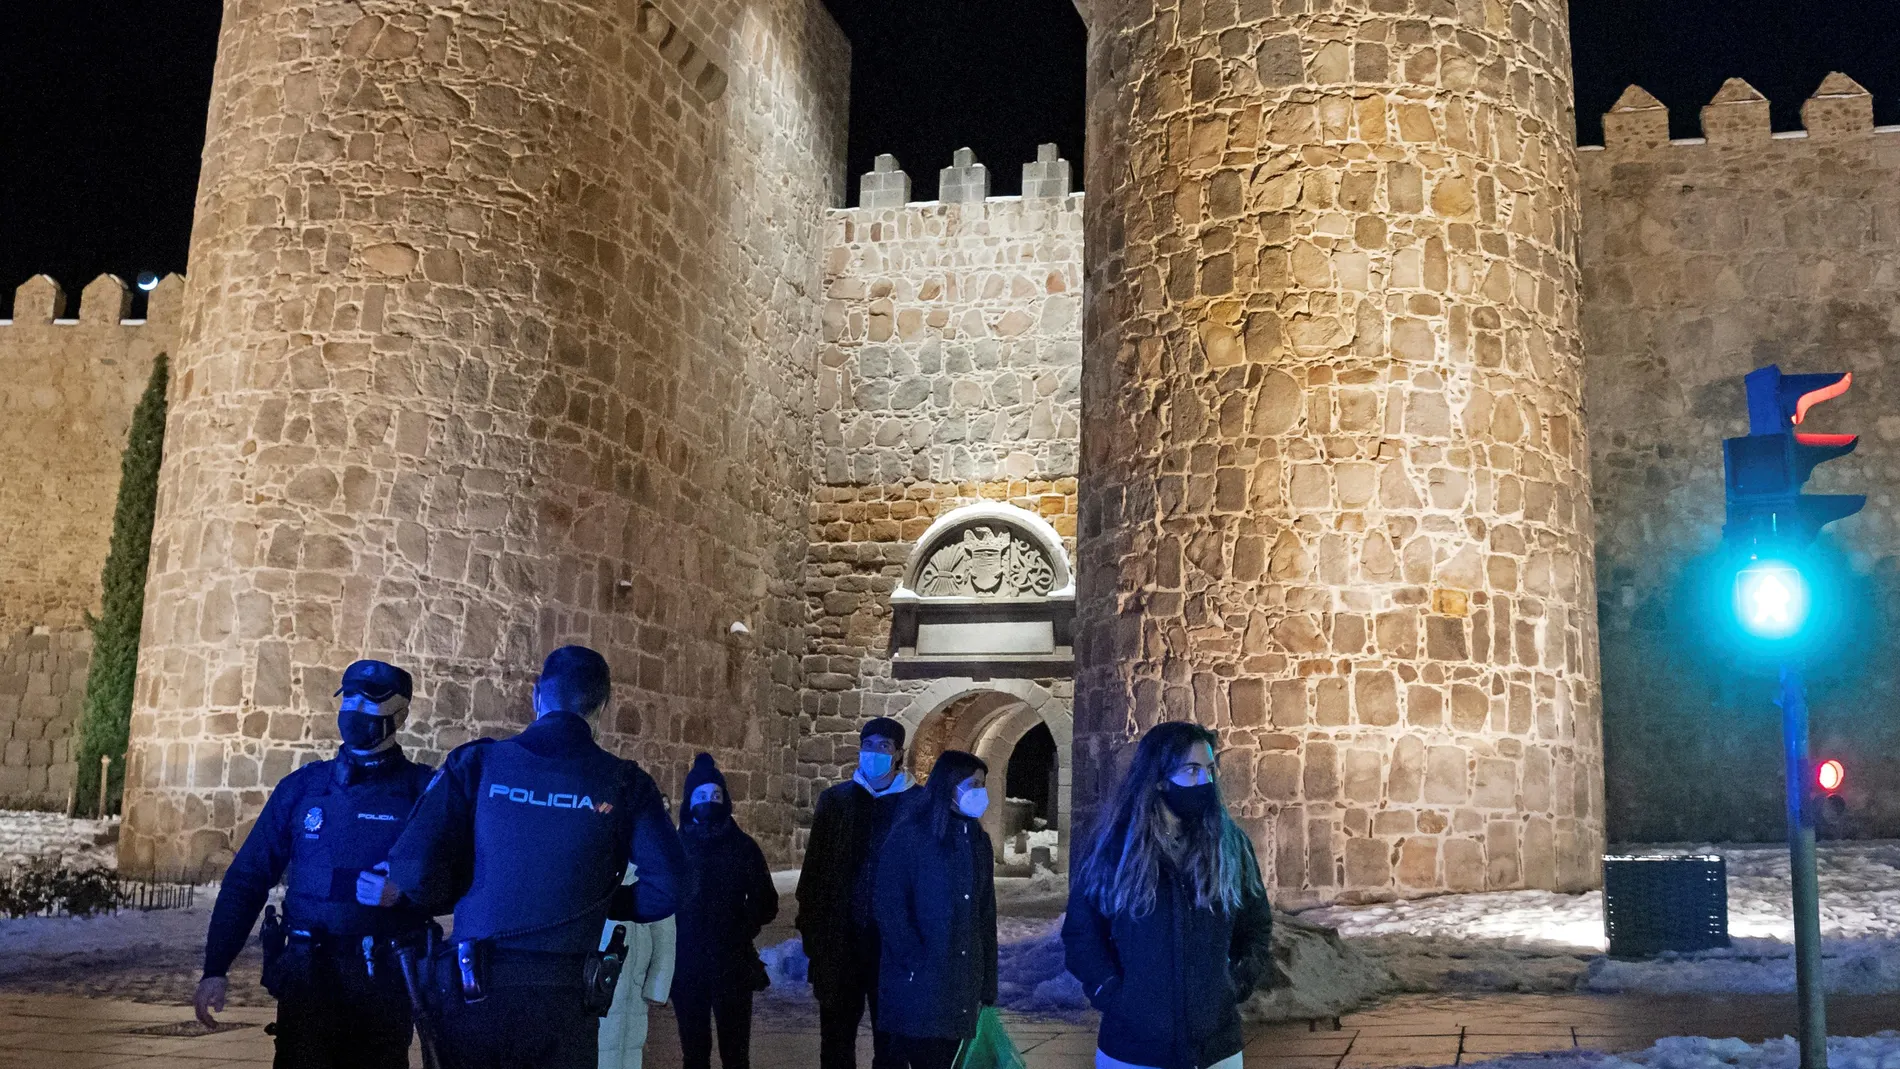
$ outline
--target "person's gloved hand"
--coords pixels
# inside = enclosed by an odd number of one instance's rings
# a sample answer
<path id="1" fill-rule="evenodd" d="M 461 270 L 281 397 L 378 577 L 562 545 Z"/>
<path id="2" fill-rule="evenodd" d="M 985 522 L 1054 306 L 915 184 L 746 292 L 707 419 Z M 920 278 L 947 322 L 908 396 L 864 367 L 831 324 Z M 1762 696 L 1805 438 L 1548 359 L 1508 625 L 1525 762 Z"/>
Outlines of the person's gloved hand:
<path id="1" fill-rule="evenodd" d="M 193 1004 L 197 1020 L 207 1028 L 216 1028 L 219 1024 L 213 1015 L 214 1011 L 221 1012 L 225 1009 L 228 986 L 227 978 L 223 976 L 205 976 L 200 981 L 196 989 Z"/>
<path id="2" fill-rule="evenodd" d="M 388 880 L 389 865 L 386 861 L 379 863 L 370 870 L 359 873 L 356 886 L 356 900 L 364 906 L 387 908 L 396 905 L 401 899 L 400 890 Z"/>

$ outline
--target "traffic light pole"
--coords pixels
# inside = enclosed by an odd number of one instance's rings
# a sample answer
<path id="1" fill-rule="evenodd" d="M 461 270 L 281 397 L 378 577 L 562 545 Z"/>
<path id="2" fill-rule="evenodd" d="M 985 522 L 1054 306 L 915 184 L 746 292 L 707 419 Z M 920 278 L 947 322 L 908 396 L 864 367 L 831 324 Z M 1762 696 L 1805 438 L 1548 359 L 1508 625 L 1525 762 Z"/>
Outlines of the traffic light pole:
<path id="1" fill-rule="evenodd" d="M 1794 923 L 1800 1054 L 1799 1069 L 1827 1069 L 1825 1006 L 1822 966 L 1814 809 L 1809 798 L 1810 765 L 1808 715 L 1802 678 L 1797 664 L 1784 661 L 1780 671 L 1782 719 L 1786 770 L 1787 812 Z"/>

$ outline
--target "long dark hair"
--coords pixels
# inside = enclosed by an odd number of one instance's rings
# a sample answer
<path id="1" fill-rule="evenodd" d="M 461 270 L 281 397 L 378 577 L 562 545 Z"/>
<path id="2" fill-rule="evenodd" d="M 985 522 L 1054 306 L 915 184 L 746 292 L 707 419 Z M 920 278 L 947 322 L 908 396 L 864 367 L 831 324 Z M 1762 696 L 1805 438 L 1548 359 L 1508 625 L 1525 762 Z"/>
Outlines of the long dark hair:
<path id="1" fill-rule="evenodd" d="M 1162 793 L 1164 784 L 1196 745 L 1204 744 L 1217 753 L 1218 738 L 1211 730 L 1189 722 L 1167 722 L 1155 726 L 1142 737 L 1133 760 L 1075 878 L 1082 893 L 1105 915 L 1144 916 L 1154 908 L 1164 858 L 1171 863 L 1191 888 L 1197 908 L 1236 910 L 1245 898 L 1265 893 L 1252 842 L 1233 820 L 1222 799 L 1198 821 L 1181 823 L 1182 838 L 1176 846 L 1167 842 Z"/>
<path id="2" fill-rule="evenodd" d="M 946 842 L 961 815 L 957 809 L 956 789 L 975 772 L 988 772 L 987 764 L 973 754 L 957 750 L 947 750 L 942 752 L 931 769 L 922 797 L 917 800 L 913 818 L 925 827 L 938 842 Z"/>

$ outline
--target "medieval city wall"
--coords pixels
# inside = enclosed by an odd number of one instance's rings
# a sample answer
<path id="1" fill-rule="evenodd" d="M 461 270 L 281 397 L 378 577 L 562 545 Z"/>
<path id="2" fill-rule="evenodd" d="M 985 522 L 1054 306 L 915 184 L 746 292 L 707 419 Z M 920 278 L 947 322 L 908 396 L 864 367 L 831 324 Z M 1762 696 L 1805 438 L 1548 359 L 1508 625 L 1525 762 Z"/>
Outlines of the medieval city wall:
<path id="1" fill-rule="evenodd" d="M 335 748 L 334 687 L 351 659 L 378 656 L 414 671 L 419 689 L 404 742 L 428 762 L 474 736 L 511 734 L 530 718 L 529 685 L 545 653 L 568 641 L 604 651 L 617 681 L 602 740 L 645 763 L 672 793 L 697 748 L 725 764 L 741 817 L 776 858 L 789 853 L 805 617 L 802 578 L 811 472 L 811 373 L 818 334 L 823 211 L 841 202 L 849 45 L 817 0 L 435 5 L 409 0 L 266 0 L 228 5 L 214 81 L 153 545 L 120 860 L 129 872 L 215 876 L 283 773 Z"/>
<path id="2" fill-rule="evenodd" d="M 83 701 L 92 642 L 87 618 L 100 609 L 102 570 L 109 547 L 122 458 L 132 414 L 158 356 L 172 348 L 181 279 L 167 279 L 151 294 L 148 319 L 126 319 L 132 301 L 123 281 L 103 275 L 85 288 L 75 309 L 54 281 L 41 275 L 18 287 L 12 321 L 0 321 L 0 487 L 0 683 L 0 805 L 63 807 L 73 776 L 72 735 Z"/>
<path id="3" fill-rule="evenodd" d="M 1818 469 L 1811 491 L 1867 493 L 1866 511 L 1836 525 L 1820 544 L 1849 579 L 1822 594 L 1849 610 L 1827 637 L 1831 652 L 1808 661 L 1814 751 L 1846 761 L 1848 810 L 1824 826 L 1822 834 L 1900 836 L 1900 810 L 1889 789 L 1900 777 L 1900 479 L 1900 128 L 1875 129 L 1866 90 L 1834 74 L 1803 107 L 1805 130 L 1770 132 L 1768 102 L 1744 82 L 1732 79 L 1701 113 L 1703 138 L 1670 141 L 1665 108 L 1635 87 L 1605 117 L 1605 147 L 1580 152 L 1584 220 L 1581 251 L 1587 406 L 1596 510 L 1609 831 L 1619 841 L 1774 840 L 1783 834 L 1782 763 L 1772 667 L 1740 655 L 1719 637 L 1728 588 L 1715 566 L 1724 513 L 1722 438 L 1748 433 L 1741 376 L 1775 362 L 1786 372 L 1852 371 L 1849 394 L 1814 410 L 1811 428 L 1862 434 L 1857 453 Z"/>
<path id="4" fill-rule="evenodd" d="M 807 815 L 817 792 L 852 773 L 861 722 L 880 715 L 903 719 L 916 732 L 931 715 L 984 694 L 1011 694 L 1052 725 L 1066 777 L 1071 682 L 1066 674 L 1027 680 L 894 679 L 891 668 L 892 597 L 923 534 L 940 515 L 979 502 L 1004 502 L 1047 520 L 1073 555 L 1079 408 L 1083 197 L 1068 190 L 1067 163 L 1046 157 L 1025 169 L 1027 197 L 988 197 L 981 164 L 968 160 L 945 171 L 946 202 L 907 203 L 908 180 L 887 157 L 864 181 L 864 207 L 832 211 L 827 218 L 824 330 L 815 396 L 817 485 L 810 515 L 806 594 L 813 623 L 804 698 L 807 733 L 799 744 L 799 767 L 809 783 L 798 802 Z"/>

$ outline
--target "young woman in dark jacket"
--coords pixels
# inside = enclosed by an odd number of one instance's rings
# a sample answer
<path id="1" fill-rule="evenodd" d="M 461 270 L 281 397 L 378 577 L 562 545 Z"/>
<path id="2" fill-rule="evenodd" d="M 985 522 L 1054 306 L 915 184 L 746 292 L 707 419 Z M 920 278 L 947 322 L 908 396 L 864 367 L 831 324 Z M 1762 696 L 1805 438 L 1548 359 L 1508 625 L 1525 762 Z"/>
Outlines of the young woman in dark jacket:
<path id="1" fill-rule="evenodd" d="M 988 804 L 985 763 L 969 753 L 945 750 L 932 768 L 926 788 L 892 830 L 879 863 L 875 896 L 876 919 L 881 938 L 878 1025 L 889 1034 L 898 1069 L 950 1069 L 961 1043 L 975 1035 L 979 1010 L 997 999 L 997 946 L 993 846 L 979 822 Z"/>
<path id="2" fill-rule="evenodd" d="M 715 1018 L 722 1069 L 748 1069 L 753 994 L 764 986 L 765 972 L 753 944 L 760 930 L 777 916 L 778 897 L 762 851 L 755 841 L 734 823 L 725 779 L 709 754 L 700 753 L 686 778 L 681 816 L 681 837 L 696 892 L 682 901 L 676 915 L 677 947 L 672 995 L 685 1069 L 710 1069 Z"/>
<path id="3" fill-rule="evenodd" d="M 1271 968 L 1270 911 L 1252 843 L 1226 812 L 1216 779 L 1215 734 L 1195 723 L 1171 722 L 1155 726 L 1143 737 L 1106 820 L 1073 879 L 1063 935 L 1068 966 L 1101 1014 L 1096 1069 L 1239 1069 L 1243 1042 L 1238 1007 Z"/>

